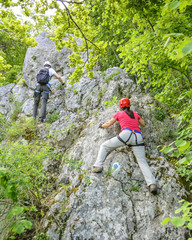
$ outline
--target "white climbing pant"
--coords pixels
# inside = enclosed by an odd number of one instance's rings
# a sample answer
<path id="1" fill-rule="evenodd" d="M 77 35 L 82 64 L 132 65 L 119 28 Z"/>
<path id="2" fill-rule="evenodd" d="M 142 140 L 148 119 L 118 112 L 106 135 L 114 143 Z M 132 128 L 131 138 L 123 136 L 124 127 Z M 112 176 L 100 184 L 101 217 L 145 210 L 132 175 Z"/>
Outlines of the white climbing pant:
<path id="1" fill-rule="evenodd" d="M 143 146 L 133 146 L 132 148 L 135 156 L 148 186 L 152 184 L 156 184 L 156 181 L 148 164 L 146 160 L 145 153 L 145 147 Z M 100 148 L 97 159 L 94 165 L 96 167 L 103 167 L 103 166 L 105 159 L 109 153 L 116 149 L 117 148 L 126 145 L 122 142 L 116 136 L 104 142 L 100 147 Z M 143 139 L 142 134 L 138 133 L 137 133 L 131 135 L 132 132 L 129 130 L 123 130 L 119 135 L 121 139 L 125 142 L 129 139 L 129 140 L 126 144 L 129 145 L 135 145 L 136 143 L 136 139 L 135 134 L 136 134 L 137 138 L 137 142 L 138 144 L 143 143 Z"/>

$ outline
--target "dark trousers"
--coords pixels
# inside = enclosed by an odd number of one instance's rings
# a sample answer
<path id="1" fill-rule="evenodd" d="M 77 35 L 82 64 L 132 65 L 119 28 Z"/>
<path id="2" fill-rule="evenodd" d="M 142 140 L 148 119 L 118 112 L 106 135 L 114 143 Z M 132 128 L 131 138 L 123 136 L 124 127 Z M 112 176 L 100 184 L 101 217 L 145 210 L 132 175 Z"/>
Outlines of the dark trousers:
<path id="1" fill-rule="evenodd" d="M 46 115 L 46 110 L 47 102 L 49 98 L 49 92 L 50 90 L 48 86 L 46 85 L 37 85 L 37 86 L 34 93 L 34 101 L 33 114 L 33 118 L 36 119 L 38 108 L 40 100 L 42 100 L 41 105 L 40 111 L 39 118 L 44 119 L 45 119 Z"/>

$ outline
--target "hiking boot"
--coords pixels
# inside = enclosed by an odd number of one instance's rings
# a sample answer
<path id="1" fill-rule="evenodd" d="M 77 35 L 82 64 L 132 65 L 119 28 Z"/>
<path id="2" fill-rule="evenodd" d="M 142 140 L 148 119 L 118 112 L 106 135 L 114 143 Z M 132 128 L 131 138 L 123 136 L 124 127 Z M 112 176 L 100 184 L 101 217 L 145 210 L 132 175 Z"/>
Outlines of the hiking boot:
<path id="1" fill-rule="evenodd" d="M 157 186 L 155 184 L 151 184 L 149 187 L 150 192 L 154 195 L 157 195 Z"/>
<path id="2" fill-rule="evenodd" d="M 93 173 L 101 173 L 103 171 L 103 167 L 93 167 L 92 172 Z"/>

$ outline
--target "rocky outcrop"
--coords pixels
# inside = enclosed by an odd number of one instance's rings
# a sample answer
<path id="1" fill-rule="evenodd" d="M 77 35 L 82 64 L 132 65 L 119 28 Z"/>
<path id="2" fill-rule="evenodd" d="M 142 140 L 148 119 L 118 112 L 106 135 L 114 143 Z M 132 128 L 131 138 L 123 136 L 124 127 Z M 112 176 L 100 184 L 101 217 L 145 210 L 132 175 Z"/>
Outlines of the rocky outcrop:
<path id="1" fill-rule="evenodd" d="M 177 229 L 172 226 L 161 226 L 161 222 L 168 216 L 173 216 L 175 210 L 178 206 L 178 201 L 185 195 L 185 191 L 182 185 L 176 183 L 180 180 L 173 167 L 166 160 L 153 150 L 153 155 L 148 155 L 148 161 L 158 182 L 160 193 L 156 198 L 150 194 L 138 165 L 131 150 L 125 147 L 123 147 L 113 152 L 107 157 L 104 167 L 104 173 L 100 174 L 94 174 L 90 171 L 95 161 L 100 144 L 110 137 L 114 136 L 116 131 L 118 131 L 118 125 L 115 126 L 108 130 L 98 129 L 98 125 L 102 120 L 107 119 L 117 110 L 115 106 L 98 114 L 100 116 L 93 116 L 86 120 L 86 126 L 74 144 L 67 150 L 67 154 L 63 158 L 60 171 L 58 178 L 58 186 L 65 183 L 68 187 L 67 191 L 61 188 L 55 198 L 55 203 L 51 206 L 47 218 L 51 221 L 45 221 L 44 225 L 48 232 L 50 239 L 89 239 L 124 240 L 131 239 L 135 240 L 140 239 L 144 240 L 148 239 L 152 240 L 165 239 L 185 239 L 185 229 Z M 81 172 L 72 169 L 75 160 L 76 165 L 82 160 Z M 113 164 L 117 162 L 120 166 L 119 170 L 113 171 Z M 85 179 L 80 179 L 83 172 Z M 64 213 L 60 210 L 64 208 Z M 52 223 L 50 228 L 50 222 Z"/>
<path id="2" fill-rule="evenodd" d="M 49 210 L 42 220 L 42 232 L 46 232 L 50 240 L 156 240 L 185 240 L 189 234 L 185 228 L 176 228 L 170 224 L 161 227 L 161 222 L 168 216 L 173 216 L 175 211 L 178 207 L 178 202 L 187 194 L 174 168 L 156 148 L 169 140 L 176 127 L 175 120 L 166 115 L 161 118 L 157 116 L 157 109 L 165 113 L 164 107 L 148 95 L 142 93 L 139 87 L 129 77 L 127 73 L 116 67 L 108 69 L 104 74 L 96 70 L 93 80 L 83 76 L 80 81 L 72 86 L 68 84 L 67 80 L 71 70 L 68 66 L 67 56 L 71 52 L 65 48 L 61 51 L 57 51 L 52 41 L 47 37 L 45 32 L 37 37 L 39 44 L 34 48 L 29 48 L 26 55 L 23 71 L 26 86 L 12 85 L 0 87 L 0 113 L 4 115 L 9 119 L 17 101 L 21 103 L 20 116 L 31 116 L 33 105 L 33 91 L 30 89 L 35 87 L 35 75 L 46 59 L 52 62 L 54 68 L 62 77 L 66 84 L 66 89 L 60 88 L 59 83 L 56 79 L 51 79 L 52 91 L 48 105 L 47 116 L 57 113 L 59 118 L 48 127 L 42 124 L 39 125 L 38 134 L 44 141 L 48 141 L 64 153 L 59 168 L 50 162 L 44 162 L 46 171 L 59 172 L 57 179 L 57 190 L 50 200 L 44 199 Z M 104 122 L 111 119 L 115 112 L 119 111 L 117 100 L 123 97 L 129 97 L 131 101 L 131 108 L 139 113 L 146 122 L 146 127 L 142 131 L 147 143 L 146 152 L 148 162 L 158 182 L 159 195 L 155 196 L 150 194 L 135 158 L 130 148 L 124 147 L 118 149 L 110 154 L 105 161 L 104 172 L 100 174 L 91 174 L 91 169 L 96 159 L 99 147 L 104 141 L 116 135 L 119 131 L 119 124 L 115 125 L 106 130 L 97 128 L 100 122 Z M 113 170 L 114 163 L 119 163 L 119 169 Z"/>

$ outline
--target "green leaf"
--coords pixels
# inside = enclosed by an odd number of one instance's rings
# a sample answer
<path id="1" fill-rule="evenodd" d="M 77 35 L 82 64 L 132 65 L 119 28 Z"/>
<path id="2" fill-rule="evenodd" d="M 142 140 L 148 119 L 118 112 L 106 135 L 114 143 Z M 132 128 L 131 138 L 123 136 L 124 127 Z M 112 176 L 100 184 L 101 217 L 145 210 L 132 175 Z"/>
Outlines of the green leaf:
<path id="1" fill-rule="evenodd" d="M 18 224 L 18 226 L 17 224 L 13 230 L 15 232 L 18 234 L 19 234 L 23 233 L 25 229 L 23 225 L 22 224 Z"/>
<path id="2" fill-rule="evenodd" d="M 188 159 L 187 161 L 186 157 L 185 157 L 181 159 L 176 163 L 179 164 L 187 164 L 188 163 Z"/>
<path id="3" fill-rule="evenodd" d="M 184 48 L 182 48 L 182 51 L 185 55 L 191 53 L 192 51 L 192 40 L 190 43 L 186 44 Z"/>
<path id="4" fill-rule="evenodd" d="M 180 152 L 184 152 L 186 150 L 190 147 L 190 142 L 186 142 L 186 144 L 182 146 L 178 149 Z"/>
<path id="5" fill-rule="evenodd" d="M 33 224 L 31 224 L 33 223 L 27 220 L 22 220 L 21 222 L 25 228 L 29 229 L 30 230 Z"/>
<path id="6" fill-rule="evenodd" d="M 30 221 L 26 220 L 22 220 L 18 222 L 17 222 L 13 229 L 13 232 L 17 232 L 15 233 L 20 234 L 24 232 L 26 228 L 30 230 L 32 226 L 32 223 Z"/>
<path id="7" fill-rule="evenodd" d="M 177 1 L 174 1 L 170 3 L 169 6 L 170 11 L 171 10 L 175 9 L 179 6 L 181 2 Z"/>
<path id="8" fill-rule="evenodd" d="M 182 140 L 177 140 L 175 143 L 176 146 L 179 147 L 184 146 L 186 143 L 186 141 L 181 139 Z"/>
<path id="9" fill-rule="evenodd" d="M 192 160 L 192 152 L 191 151 L 186 153 L 186 157 L 188 160 Z"/>
<path id="10" fill-rule="evenodd" d="M 164 152 L 166 154 L 174 150 L 174 148 L 170 147 L 169 147 L 165 149 Z"/>
<path id="11" fill-rule="evenodd" d="M 185 220 L 179 217 L 173 217 L 171 220 L 171 222 L 174 226 L 179 227 L 184 225 L 185 224 Z"/>
<path id="12" fill-rule="evenodd" d="M 165 151 L 163 150 L 167 147 L 165 145 L 160 151 L 160 152 Z"/>
<path id="13" fill-rule="evenodd" d="M 185 157 L 184 157 L 177 162 L 179 164 L 187 164 L 191 162 L 192 160 L 192 152 L 190 151 L 191 152 L 186 152 L 186 153 Z M 185 147 L 190 147 L 188 146 L 189 144 Z"/>
<path id="14" fill-rule="evenodd" d="M 192 230 L 192 220 L 187 226 L 188 229 Z"/>
<path id="15" fill-rule="evenodd" d="M 20 214 L 24 211 L 24 207 L 16 206 L 12 208 L 9 212 L 7 216 L 8 219 L 10 219 L 14 216 L 18 216 Z"/>
<path id="16" fill-rule="evenodd" d="M 165 219 L 161 222 L 161 225 L 165 225 L 166 224 L 170 221 L 170 217 L 169 217 Z"/>
<path id="17" fill-rule="evenodd" d="M 182 210 L 182 208 L 180 208 L 176 210 L 175 213 L 177 214 L 181 212 Z"/>

